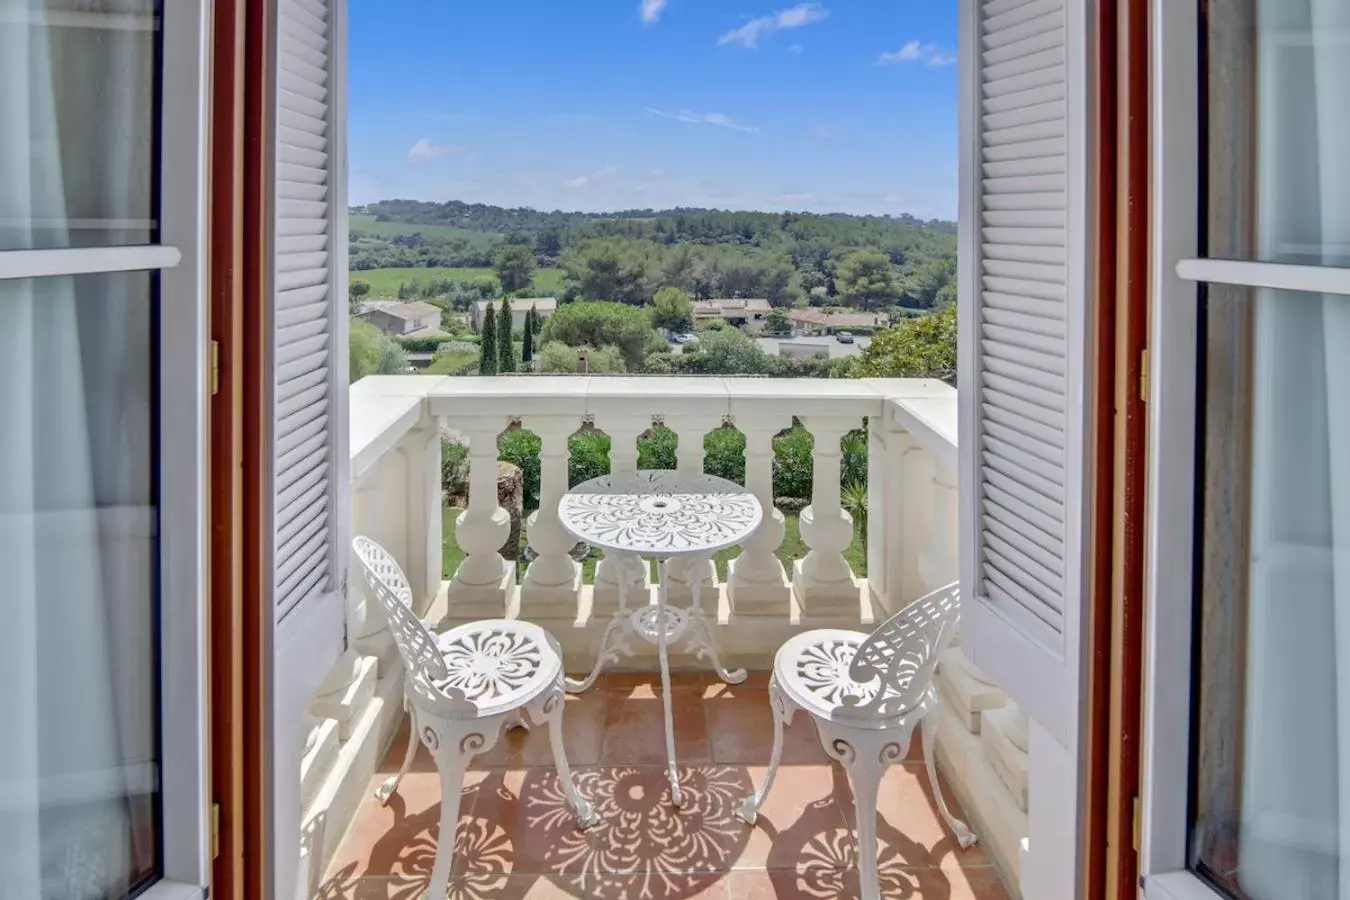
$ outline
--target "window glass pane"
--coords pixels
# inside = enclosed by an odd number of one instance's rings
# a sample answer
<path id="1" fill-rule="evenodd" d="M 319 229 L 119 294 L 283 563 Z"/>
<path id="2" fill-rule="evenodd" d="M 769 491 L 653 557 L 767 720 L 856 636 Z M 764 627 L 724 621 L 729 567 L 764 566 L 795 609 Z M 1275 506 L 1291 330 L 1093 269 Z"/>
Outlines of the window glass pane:
<path id="1" fill-rule="evenodd" d="M 1210 229 L 1207 252 L 1211 257 L 1350 267 L 1350 79 L 1350 4 L 1342 0 L 1209 0 L 1208 7 L 1207 73 L 1209 98 Z"/>
<path id="2" fill-rule="evenodd" d="M 0 708 L 6 710 L 0 752 L 0 895 L 46 900 L 109 900 L 126 896 L 160 870 L 157 611 L 156 341 L 156 276 L 148 272 L 0 281 L 0 571 L 5 572 L 0 593 Z"/>
<path id="3" fill-rule="evenodd" d="M 155 239 L 156 77 L 160 23 L 158 0 L 0 0 L 0 250 L 151 243 Z"/>

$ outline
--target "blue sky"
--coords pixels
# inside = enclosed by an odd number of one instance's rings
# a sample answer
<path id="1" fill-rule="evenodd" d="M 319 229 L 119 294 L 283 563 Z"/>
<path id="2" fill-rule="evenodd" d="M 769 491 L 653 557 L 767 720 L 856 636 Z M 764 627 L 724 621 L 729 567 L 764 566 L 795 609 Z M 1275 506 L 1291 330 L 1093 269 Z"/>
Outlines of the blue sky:
<path id="1" fill-rule="evenodd" d="M 487 0 L 349 0 L 349 137 L 350 201 L 356 204 L 397 197 L 592 211 L 671 206 L 886 213 L 955 219 L 957 200 L 957 131 L 956 0 Z"/>

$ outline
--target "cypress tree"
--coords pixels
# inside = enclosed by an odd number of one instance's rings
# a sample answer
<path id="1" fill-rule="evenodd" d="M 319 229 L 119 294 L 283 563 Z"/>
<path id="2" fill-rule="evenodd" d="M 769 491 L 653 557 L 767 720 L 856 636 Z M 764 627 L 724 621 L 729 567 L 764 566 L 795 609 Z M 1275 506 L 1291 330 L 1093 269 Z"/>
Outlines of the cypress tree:
<path id="1" fill-rule="evenodd" d="M 480 338 L 480 351 L 479 374 L 484 375 L 491 375 L 496 374 L 499 360 L 498 355 L 496 327 L 496 313 L 494 304 L 490 300 L 485 309 Z"/>
<path id="2" fill-rule="evenodd" d="M 498 370 L 499 374 L 504 374 L 516 372 L 518 367 L 513 344 L 513 315 L 510 306 L 509 298 L 503 298 L 498 323 L 498 347 L 499 359 Z"/>
<path id="3" fill-rule="evenodd" d="M 535 308 L 532 306 L 526 313 L 524 322 L 522 352 L 522 362 L 528 364 L 532 362 L 533 354 L 534 318 Z"/>

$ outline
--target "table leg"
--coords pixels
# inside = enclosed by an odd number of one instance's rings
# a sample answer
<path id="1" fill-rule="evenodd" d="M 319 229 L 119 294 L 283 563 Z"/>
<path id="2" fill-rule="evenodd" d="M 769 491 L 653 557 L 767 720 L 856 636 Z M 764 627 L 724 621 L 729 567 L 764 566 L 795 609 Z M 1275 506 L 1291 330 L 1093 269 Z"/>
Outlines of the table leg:
<path id="1" fill-rule="evenodd" d="M 728 684 L 739 684 L 745 681 L 748 676 L 746 669 L 728 670 L 722 666 L 719 656 L 715 637 L 707 619 L 703 616 L 699 582 L 692 583 L 693 605 L 689 611 L 688 625 L 686 633 L 687 649 L 696 659 L 708 662 L 722 681 Z"/>
<path id="2" fill-rule="evenodd" d="M 603 634 L 595 663 L 589 674 L 583 679 L 565 678 L 565 690 L 570 693 L 583 692 L 592 686 L 607 664 L 618 663 L 620 655 L 632 655 L 632 650 L 627 640 L 631 632 L 631 618 L 626 606 L 627 583 L 621 580 L 619 584 L 619 608 Z"/>
<path id="3" fill-rule="evenodd" d="M 661 673 L 668 777 L 671 788 L 672 803 L 677 807 L 682 805 L 682 796 L 677 779 L 672 702 L 665 622 L 665 614 L 668 584 L 665 558 L 658 560 L 659 583 L 657 595 L 658 604 L 657 627 L 657 639 L 659 662 Z"/>

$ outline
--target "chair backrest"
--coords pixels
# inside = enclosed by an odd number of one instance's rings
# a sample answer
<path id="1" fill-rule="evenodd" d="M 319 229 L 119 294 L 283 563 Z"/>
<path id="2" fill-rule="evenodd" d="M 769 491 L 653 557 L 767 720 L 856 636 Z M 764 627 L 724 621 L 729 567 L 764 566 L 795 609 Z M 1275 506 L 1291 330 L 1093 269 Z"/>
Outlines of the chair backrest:
<path id="1" fill-rule="evenodd" d="M 368 596 L 378 602 L 385 613 L 408 676 L 408 684 L 418 692 L 426 690 L 428 699 L 438 699 L 443 695 L 435 686 L 450 677 L 434 638 L 412 609 L 412 590 L 400 566 L 389 552 L 369 538 L 357 535 L 352 544 L 369 589 Z"/>
<path id="2" fill-rule="evenodd" d="M 850 666 L 850 677 L 860 684 L 878 683 L 878 691 L 869 698 L 854 698 L 845 701 L 844 714 L 884 717 L 902 713 L 920 704 L 931 687 L 933 674 L 939 655 L 952 638 L 959 620 L 959 583 L 953 583 L 910 603 L 877 628 L 860 646 Z"/>

